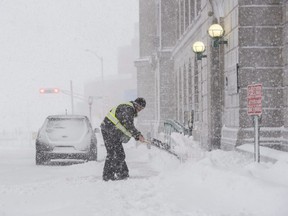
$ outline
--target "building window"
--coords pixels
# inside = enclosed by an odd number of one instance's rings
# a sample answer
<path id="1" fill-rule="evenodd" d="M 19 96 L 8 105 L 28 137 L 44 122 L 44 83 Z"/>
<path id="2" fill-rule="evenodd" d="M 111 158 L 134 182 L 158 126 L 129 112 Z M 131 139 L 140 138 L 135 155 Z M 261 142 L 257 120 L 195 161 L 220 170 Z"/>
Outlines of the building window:
<path id="1" fill-rule="evenodd" d="M 179 76 L 178 71 L 175 71 L 176 88 L 176 119 L 179 119 Z"/>
<path id="2" fill-rule="evenodd" d="M 180 123 L 182 123 L 183 115 L 183 80 L 182 71 L 180 67 L 179 69 L 179 78 L 178 82 L 179 81 L 178 85 L 179 87 L 179 119 L 178 119 Z"/>
<path id="3" fill-rule="evenodd" d="M 157 27 L 156 25 L 157 29 L 157 34 L 156 32 L 157 36 L 160 36 L 160 28 L 161 24 L 159 23 L 161 23 L 160 16 L 160 6 L 161 5 L 157 4 L 157 8 L 156 15 Z"/>
<path id="4" fill-rule="evenodd" d="M 201 10 L 201 0 L 195 0 L 197 1 L 196 8 L 196 14 L 199 15 Z"/>
<path id="5" fill-rule="evenodd" d="M 185 31 L 188 27 L 190 22 L 189 21 L 189 0 L 185 0 Z"/>
<path id="6" fill-rule="evenodd" d="M 177 35 L 179 39 L 181 35 L 180 30 L 180 22 L 181 24 L 180 19 L 180 8 L 178 4 L 178 8 L 176 9 L 178 9 L 177 14 Z"/>
<path id="7" fill-rule="evenodd" d="M 184 21 L 185 9 L 184 0 L 182 0 L 180 3 L 180 34 L 181 36 L 184 32 L 184 23 L 185 19 Z"/>
<path id="8" fill-rule="evenodd" d="M 187 87 L 187 83 L 188 79 L 187 78 L 187 73 L 186 66 L 184 63 L 183 74 L 183 108 L 185 111 L 188 105 L 187 102 L 188 97 L 187 92 L 188 88 Z"/>
<path id="9" fill-rule="evenodd" d="M 195 0 L 190 0 L 190 22 L 192 23 L 195 18 Z"/>
<path id="10" fill-rule="evenodd" d="M 193 95 L 192 88 L 192 69 L 191 60 L 189 57 L 188 73 L 188 102 L 189 110 L 192 110 L 192 93 Z"/>
<path id="11" fill-rule="evenodd" d="M 190 23 L 192 23 L 200 13 L 201 11 L 201 0 L 190 0 Z"/>
<path id="12" fill-rule="evenodd" d="M 199 121 L 199 74 L 197 62 L 197 60 L 195 57 L 194 68 L 194 103 L 195 117 L 195 121 Z"/>

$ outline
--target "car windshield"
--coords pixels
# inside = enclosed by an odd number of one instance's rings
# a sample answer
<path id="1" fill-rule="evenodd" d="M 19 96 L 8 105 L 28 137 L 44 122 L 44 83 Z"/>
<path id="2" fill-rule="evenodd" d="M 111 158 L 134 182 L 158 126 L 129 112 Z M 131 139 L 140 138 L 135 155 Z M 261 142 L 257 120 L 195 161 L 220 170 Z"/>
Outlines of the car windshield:
<path id="1" fill-rule="evenodd" d="M 47 123 L 46 130 L 50 139 L 55 140 L 62 140 L 63 138 L 66 140 L 74 140 L 78 139 L 88 130 L 86 122 L 84 118 L 71 119 L 55 118 L 50 118 Z"/>

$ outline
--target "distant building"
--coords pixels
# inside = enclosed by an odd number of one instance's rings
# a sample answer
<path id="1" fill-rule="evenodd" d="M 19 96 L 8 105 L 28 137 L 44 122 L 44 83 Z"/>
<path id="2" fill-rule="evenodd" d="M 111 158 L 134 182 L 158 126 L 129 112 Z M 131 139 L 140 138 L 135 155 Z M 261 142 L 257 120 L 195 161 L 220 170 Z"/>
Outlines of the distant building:
<path id="1" fill-rule="evenodd" d="M 137 68 L 137 75 L 138 95 L 141 95 L 145 97 L 147 101 L 147 106 L 143 114 L 139 117 L 142 124 L 142 129 L 146 132 L 153 132 L 155 127 L 161 127 L 163 120 L 177 117 L 175 111 L 176 107 L 176 94 L 174 90 L 175 89 L 173 61 L 172 56 L 172 52 L 176 42 L 177 36 L 177 12 L 176 14 L 177 1 L 173 0 L 167 0 L 162 5 L 160 2 L 153 0 L 139 0 L 139 20 L 140 24 L 139 28 L 140 36 L 140 57 L 135 61 L 135 65 Z"/>
<path id="2" fill-rule="evenodd" d="M 133 78 L 135 78 L 135 84 L 136 82 L 136 78 L 137 70 L 134 65 L 134 60 L 139 57 L 139 23 L 136 23 L 134 27 L 135 32 L 134 34 L 134 38 L 132 39 L 130 44 L 118 48 L 118 74 L 132 74 Z"/>
<path id="3" fill-rule="evenodd" d="M 247 85 L 254 83 L 263 83 L 263 112 L 261 121 L 260 140 L 262 145 L 269 146 L 279 149 L 288 150 L 288 111 L 287 107 L 288 90 L 287 86 L 288 70 L 288 61 L 286 57 L 288 53 L 287 31 L 288 19 L 286 15 L 288 11 L 288 2 L 283 0 L 259 1 L 225 0 L 139 0 L 140 34 L 140 58 L 134 62 L 137 68 L 138 92 L 147 97 L 149 107 L 145 117 L 147 121 L 143 126 L 149 131 L 148 125 L 156 124 L 160 129 L 164 120 L 168 118 L 176 119 L 181 123 L 186 123 L 188 116 L 193 115 L 193 137 L 208 149 L 222 148 L 231 149 L 238 145 L 253 142 L 253 118 L 247 114 Z M 228 44 L 221 44 L 217 47 L 213 46 L 214 40 L 208 35 L 207 30 L 214 23 L 220 24 L 225 30 L 224 38 Z M 192 52 L 192 44 L 197 41 L 201 41 L 205 44 L 207 57 L 197 61 L 196 54 Z"/>
<path id="4" fill-rule="evenodd" d="M 92 113 L 92 117 L 97 121 L 102 120 L 109 110 L 114 106 L 120 103 L 135 99 L 137 96 L 136 68 L 134 66 L 134 60 L 138 57 L 139 49 L 138 28 L 138 24 L 135 24 L 135 36 L 131 43 L 118 49 L 118 73 L 114 75 L 104 76 L 104 80 L 96 80 L 86 84 L 84 90 L 84 94 L 88 97 L 93 97 Z M 96 122 L 97 125 L 100 122 Z"/>
<path id="5" fill-rule="evenodd" d="M 136 81 L 131 74 L 117 74 L 117 75 L 106 77 L 104 77 L 104 80 L 97 80 L 86 84 L 84 89 L 84 93 L 88 98 L 89 96 L 93 97 L 92 116 L 98 119 L 102 119 L 112 107 L 120 103 L 125 102 L 128 100 L 134 100 L 137 94 L 136 89 Z"/>

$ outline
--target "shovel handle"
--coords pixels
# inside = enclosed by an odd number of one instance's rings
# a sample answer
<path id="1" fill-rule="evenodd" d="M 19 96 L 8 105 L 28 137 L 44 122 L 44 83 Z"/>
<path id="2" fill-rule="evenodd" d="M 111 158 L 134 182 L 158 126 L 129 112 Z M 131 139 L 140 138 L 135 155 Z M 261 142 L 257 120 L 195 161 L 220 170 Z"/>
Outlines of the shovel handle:
<path id="1" fill-rule="evenodd" d="M 144 140 L 144 143 L 151 144 L 151 142 L 147 140 Z"/>

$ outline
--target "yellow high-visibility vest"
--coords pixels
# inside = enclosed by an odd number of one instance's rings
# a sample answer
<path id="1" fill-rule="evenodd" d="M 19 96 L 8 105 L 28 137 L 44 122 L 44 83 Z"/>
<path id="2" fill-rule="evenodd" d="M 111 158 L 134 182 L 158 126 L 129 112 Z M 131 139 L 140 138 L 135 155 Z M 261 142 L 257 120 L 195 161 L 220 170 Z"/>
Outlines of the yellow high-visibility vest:
<path id="1" fill-rule="evenodd" d="M 106 116 L 116 127 L 117 128 L 121 131 L 127 136 L 131 138 L 132 136 L 132 135 L 120 122 L 115 115 L 116 114 L 116 110 L 119 105 L 118 106 L 111 109 L 111 110 Z M 132 103 L 130 102 L 121 104 L 120 105 L 126 104 L 126 105 L 134 107 Z"/>

